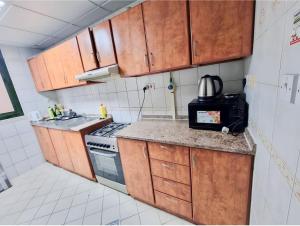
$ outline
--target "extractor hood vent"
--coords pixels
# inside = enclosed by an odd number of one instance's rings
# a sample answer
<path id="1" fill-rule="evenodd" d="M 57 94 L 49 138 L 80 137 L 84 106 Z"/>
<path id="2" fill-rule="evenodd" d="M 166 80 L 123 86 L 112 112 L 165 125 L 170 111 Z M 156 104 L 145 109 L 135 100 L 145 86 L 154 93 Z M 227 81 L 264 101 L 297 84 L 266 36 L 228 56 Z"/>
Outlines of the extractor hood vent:
<path id="1" fill-rule="evenodd" d="M 84 81 L 99 82 L 103 82 L 103 79 L 107 78 L 111 78 L 111 77 L 115 78 L 116 77 L 120 77 L 119 73 L 119 69 L 118 65 L 112 65 L 110 66 L 105 67 L 95 70 L 86 72 L 82 74 L 76 76 L 76 79 L 80 81 Z"/>

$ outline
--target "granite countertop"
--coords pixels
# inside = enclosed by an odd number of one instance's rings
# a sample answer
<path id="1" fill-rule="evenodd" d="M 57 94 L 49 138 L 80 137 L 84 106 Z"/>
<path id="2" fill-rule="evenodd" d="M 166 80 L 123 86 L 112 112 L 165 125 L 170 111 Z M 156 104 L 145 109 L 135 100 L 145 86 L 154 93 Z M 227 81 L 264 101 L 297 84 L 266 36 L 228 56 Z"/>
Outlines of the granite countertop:
<path id="1" fill-rule="evenodd" d="M 47 121 L 46 120 L 40 121 L 35 122 L 31 121 L 31 124 L 35 126 L 39 126 L 48 128 L 53 129 L 65 130 L 70 131 L 75 131 L 77 132 L 93 125 L 103 121 L 110 120 L 111 120 L 111 117 L 109 117 L 105 119 L 99 119 L 99 117 L 93 116 L 80 116 L 82 117 L 75 118 L 68 120 L 57 121 L 53 120 Z"/>
<path id="2" fill-rule="evenodd" d="M 252 140 L 249 133 L 246 132 L 238 135 L 239 136 L 233 136 L 229 134 L 224 134 L 220 132 L 204 130 L 197 130 L 189 128 L 188 121 L 186 120 L 143 120 L 138 122 L 134 123 L 127 127 L 119 131 L 116 136 L 120 138 L 125 138 L 157 142 L 184 146 L 191 147 L 209 149 L 227 152 L 236 153 L 246 154 L 251 155 L 255 155 L 255 145 Z"/>

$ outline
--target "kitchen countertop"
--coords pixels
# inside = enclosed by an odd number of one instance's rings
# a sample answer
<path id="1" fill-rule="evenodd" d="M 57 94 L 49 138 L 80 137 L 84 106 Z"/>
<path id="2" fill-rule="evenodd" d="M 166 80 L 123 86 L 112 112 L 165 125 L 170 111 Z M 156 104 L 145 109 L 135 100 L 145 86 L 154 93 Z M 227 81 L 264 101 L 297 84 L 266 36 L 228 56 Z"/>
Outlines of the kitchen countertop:
<path id="1" fill-rule="evenodd" d="M 68 120 L 62 120 L 54 121 L 56 120 L 44 121 L 46 120 L 42 121 L 35 122 L 31 121 L 31 124 L 34 126 L 47 127 L 45 128 L 64 130 L 71 131 L 75 131 L 77 132 L 82 130 L 93 125 L 107 120 L 111 120 L 111 117 L 109 117 L 105 119 L 99 119 L 99 117 L 93 116 L 83 116 L 81 117 L 75 118 Z"/>
<path id="2" fill-rule="evenodd" d="M 255 145 L 248 132 L 242 133 L 237 136 L 233 136 L 229 134 L 225 134 L 215 131 L 189 129 L 188 120 L 143 120 L 132 124 L 129 126 L 119 131 L 116 136 L 120 138 L 126 138 L 146 141 L 150 141 L 184 146 L 191 147 L 215 150 L 234 153 L 238 153 L 251 155 L 255 155 Z"/>

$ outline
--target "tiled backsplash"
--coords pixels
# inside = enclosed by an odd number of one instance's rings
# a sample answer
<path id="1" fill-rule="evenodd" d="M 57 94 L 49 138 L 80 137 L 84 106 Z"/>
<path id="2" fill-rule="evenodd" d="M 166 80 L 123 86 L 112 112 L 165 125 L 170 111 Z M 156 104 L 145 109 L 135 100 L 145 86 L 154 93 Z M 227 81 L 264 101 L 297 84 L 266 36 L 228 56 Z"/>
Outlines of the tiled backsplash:
<path id="1" fill-rule="evenodd" d="M 105 83 L 98 84 L 56 91 L 59 102 L 63 104 L 66 108 L 70 108 L 79 113 L 90 113 L 97 114 L 100 104 L 105 104 L 109 113 L 113 115 L 115 121 L 132 122 L 137 120 L 139 109 L 142 103 L 143 97 L 143 87 L 149 83 L 154 84 L 154 89 L 147 90 L 145 96 L 144 106 L 142 114 L 147 115 L 171 115 L 170 104 L 167 87 L 169 83 L 170 76 L 170 72 L 165 73 L 150 75 L 139 77 L 125 78 L 120 78 L 113 80 L 109 80 Z M 242 60 L 225 63 L 198 67 L 172 72 L 176 89 L 176 107 L 178 115 L 187 115 L 187 107 L 189 102 L 193 99 L 197 97 L 198 88 L 197 83 L 199 78 L 205 74 L 216 75 L 220 75 L 224 83 L 224 92 L 238 92 L 242 90 L 242 81 L 244 73 L 244 64 Z"/>
<path id="2" fill-rule="evenodd" d="M 35 135 L 27 116 L 31 111 L 38 110 L 46 114 L 48 104 L 51 103 L 51 99 L 56 99 L 55 93 L 48 93 L 38 94 L 35 89 L 34 85 L 26 60 L 30 56 L 36 53 L 37 51 L 30 49 L 5 46 L 0 45 L 1 50 L 13 83 L 23 110 L 25 114 L 25 116 L 0 121 L 0 161 L 3 166 L 5 171 L 9 178 L 12 178 L 23 173 L 24 173 L 30 169 L 35 167 L 44 161 L 42 154 Z"/>

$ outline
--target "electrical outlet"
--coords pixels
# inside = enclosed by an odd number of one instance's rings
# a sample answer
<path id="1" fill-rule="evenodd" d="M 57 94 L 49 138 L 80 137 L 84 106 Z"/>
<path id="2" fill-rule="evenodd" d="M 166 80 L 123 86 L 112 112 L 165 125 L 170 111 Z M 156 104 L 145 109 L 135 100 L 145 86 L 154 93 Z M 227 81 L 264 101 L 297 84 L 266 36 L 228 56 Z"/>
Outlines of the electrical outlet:
<path id="1" fill-rule="evenodd" d="M 280 82 L 279 86 L 280 90 L 279 96 L 281 100 L 291 103 L 292 96 L 292 92 L 294 79 L 294 75 L 284 75 L 280 76 Z"/>
<path id="2" fill-rule="evenodd" d="M 147 86 L 149 90 L 151 90 L 149 89 L 155 90 L 155 83 L 154 82 L 150 82 L 145 85 L 146 86 Z"/>

